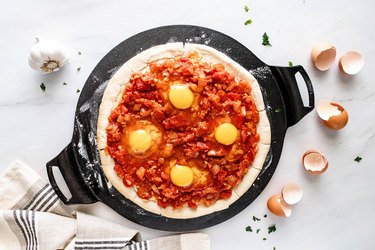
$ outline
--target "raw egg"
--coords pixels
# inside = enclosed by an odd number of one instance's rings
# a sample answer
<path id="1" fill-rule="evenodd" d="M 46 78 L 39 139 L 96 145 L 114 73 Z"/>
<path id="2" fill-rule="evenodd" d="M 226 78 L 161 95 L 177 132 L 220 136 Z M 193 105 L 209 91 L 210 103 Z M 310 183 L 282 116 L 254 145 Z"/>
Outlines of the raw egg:
<path id="1" fill-rule="evenodd" d="M 296 204 L 302 199 L 303 193 L 302 187 L 299 184 L 295 183 L 289 183 L 285 185 L 282 190 L 282 197 L 285 202 L 290 205 L 292 205 Z"/>
<path id="2" fill-rule="evenodd" d="M 362 68 L 364 64 L 364 60 L 362 55 L 359 53 L 355 51 L 349 51 L 342 56 L 339 61 L 339 69 L 343 72 L 350 75 L 354 75 L 358 73 Z"/>
<path id="3" fill-rule="evenodd" d="M 332 66 L 335 61 L 336 55 L 336 48 L 332 45 L 325 43 L 319 43 L 314 46 L 311 52 L 311 57 L 315 67 L 322 71 L 326 71 L 327 70 Z"/>
<path id="4" fill-rule="evenodd" d="M 234 143 L 236 141 L 238 133 L 237 129 L 233 124 L 229 123 L 221 123 L 215 130 L 215 139 L 220 143 L 226 145 L 230 145 Z"/>
<path id="5" fill-rule="evenodd" d="M 315 150 L 309 150 L 304 153 L 304 154 L 302 158 L 302 162 L 303 166 L 308 173 L 313 174 L 321 174 L 325 172 L 327 170 L 328 166 L 328 162 L 325 156 L 321 153 Z"/>
<path id="6" fill-rule="evenodd" d="M 326 126 L 332 129 L 337 130 L 344 128 L 347 125 L 348 121 L 348 114 L 346 110 L 339 104 L 328 100 L 320 100 L 317 106 L 317 112 L 319 116 L 323 121 Z"/>
<path id="7" fill-rule="evenodd" d="M 281 194 L 275 194 L 268 199 L 267 206 L 269 210 L 269 211 L 278 216 L 283 217 L 290 217 L 291 213 L 291 208 L 284 200 Z"/>
<path id="8" fill-rule="evenodd" d="M 125 128 L 126 132 L 122 139 L 122 145 L 125 146 L 129 153 L 137 155 L 146 155 L 151 153 L 158 149 L 158 146 L 161 142 L 162 134 L 158 128 L 151 122 L 147 120 L 140 120 L 130 125 Z"/>
<path id="9" fill-rule="evenodd" d="M 173 184 L 180 187 L 187 187 L 191 185 L 193 181 L 194 177 L 194 175 L 193 170 L 189 167 L 184 165 L 180 165 L 177 164 L 171 169 L 170 173 L 170 177 Z"/>
<path id="10" fill-rule="evenodd" d="M 151 134 L 146 131 L 142 129 L 137 129 L 139 130 L 132 131 L 130 132 L 129 139 L 129 144 L 133 152 L 137 153 L 141 153 L 145 152 L 151 147 L 152 143 L 152 139 Z"/>
<path id="11" fill-rule="evenodd" d="M 169 95 L 169 99 L 173 106 L 179 109 L 186 109 L 190 107 L 193 103 L 194 99 L 194 95 L 187 85 L 177 84 L 170 86 Z"/>

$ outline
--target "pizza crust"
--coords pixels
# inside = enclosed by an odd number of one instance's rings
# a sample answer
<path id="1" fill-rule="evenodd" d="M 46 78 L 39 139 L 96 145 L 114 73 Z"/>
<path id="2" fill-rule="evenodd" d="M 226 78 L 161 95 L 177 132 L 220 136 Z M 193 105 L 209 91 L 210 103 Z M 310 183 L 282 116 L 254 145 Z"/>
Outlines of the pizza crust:
<path id="1" fill-rule="evenodd" d="M 252 185 L 256 179 L 260 172 L 260 170 L 255 168 L 250 168 L 248 172 L 244 177 L 242 181 L 235 187 L 233 191 L 237 194 L 238 197 L 241 197 Z"/>
<path id="2" fill-rule="evenodd" d="M 224 54 L 210 47 L 204 45 L 194 44 L 168 43 L 169 44 L 159 45 L 146 50 L 135 56 L 126 62 L 114 75 L 110 80 L 104 93 L 100 107 L 97 130 L 97 142 L 100 153 L 102 167 L 109 186 L 113 186 L 124 196 L 146 210 L 156 214 L 160 214 L 166 217 L 182 219 L 198 217 L 228 208 L 232 204 L 250 188 L 258 175 L 262 167 L 268 152 L 271 139 L 270 127 L 266 112 L 260 87 L 256 80 L 247 70 Z M 121 100 L 126 85 L 129 81 L 132 73 L 147 69 L 149 63 L 153 61 L 185 55 L 186 56 L 194 52 L 195 50 L 202 56 L 202 60 L 212 64 L 218 63 L 222 63 L 227 71 L 238 79 L 242 79 L 250 83 L 252 90 L 252 96 L 259 111 L 259 123 L 256 127 L 260 134 L 259 148 L 252 165 L 239 184 L 233 189 L 232 196 L 226 200 L 219 200 L 210 206 L 199 206 L 196 210 L 186 206 L 180 209 L 174 209 L 170 207 L 164 208 L 159 207 L 155 200 L 145 200 L 138 197 L 135 188 L 127 188 L 123 183 L 114 170 L 114 161 L 105 151 L 107 139 L 106 132 L 106 128 L 108 124 L 108 118 L 111 112 L 118 104 Z"/>
<path id="3" fill-rule="evenodd" d="M 271 141 L 271 130 L 270 125 L 266 111 L 265 110 L 259 112 L 259 121 L 257 125 L 257 130 L 260 136 L 260 140 L 259 143 L 263 144 L 270 145 Z"/>
<path id="4" fill-rule="evenodd" d="M 258 150 L 255 158 L 254 159 L 253 164 L 252 162 L 251 168 L 254 168 L 260 170 L 263 168 L 264 163 L 269 151 L 270 147 L 270 145 L 262 144 L 263 143 L 258 143 Z"/>

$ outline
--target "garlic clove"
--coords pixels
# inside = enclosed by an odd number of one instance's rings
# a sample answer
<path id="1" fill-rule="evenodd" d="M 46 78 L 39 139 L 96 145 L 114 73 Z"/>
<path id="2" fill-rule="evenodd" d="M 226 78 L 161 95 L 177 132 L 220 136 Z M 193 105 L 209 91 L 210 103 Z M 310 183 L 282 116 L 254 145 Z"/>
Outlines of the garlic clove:
<path id="1" fill-rule="evenodd" d="M 29 60 L 29 64 L 32 68 L 41 72 L 42 73 L 49 73 L 57 71 L 67 63 L 68 63 L 68 57 L 66 52 L 64 48 L 61 44 L 56 41 L 43 39 L 36 37 L 36 43 L 32 47 L 30 51 Z"/>

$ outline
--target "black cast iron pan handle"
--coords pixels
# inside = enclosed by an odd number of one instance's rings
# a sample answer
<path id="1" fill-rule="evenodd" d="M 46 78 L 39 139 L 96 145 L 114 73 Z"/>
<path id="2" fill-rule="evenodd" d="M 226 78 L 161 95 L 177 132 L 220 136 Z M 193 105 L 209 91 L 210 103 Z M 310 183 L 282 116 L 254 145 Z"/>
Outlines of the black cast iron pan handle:
<path id="1" fill-rule="evenodd" d="M 50 183 L 56 193 L 63 203 L 68 205 L 75 204 L 89 204 L 97 202 L 98 200 L 92 193 L 86 185 L 82 178 L 80 178 L 79 167 L 77 166 L 72 148 L 72 144 L 69 144 L 60 154 L 53 159 L 47 163 L 47 172 Z M 72 196 L 70 199 L 66 198 L 64 194 L 61 191 L 56 182 L 53 172 L 53 167 L 58 167 L 67 185 Z"/>
<path id="2" fill-rule="evenodd" d="M 314 109 L 314 95 L 312 83 L 303 67 L 301 66 L 286 67 L 282 67 L 270 66 L 271 70 L 273 74 L 276 79 L 282 93 L 283 98 L 286 106 L 286 111 L 287 125 L 288 127 L 292 126 L 302 119 L 306 115 L 312 110 Z M 307 88 L 309 100 L 308 106 L 304 106 L 298 86 L 295 74 L 300 73 L 304 80 Z"/>

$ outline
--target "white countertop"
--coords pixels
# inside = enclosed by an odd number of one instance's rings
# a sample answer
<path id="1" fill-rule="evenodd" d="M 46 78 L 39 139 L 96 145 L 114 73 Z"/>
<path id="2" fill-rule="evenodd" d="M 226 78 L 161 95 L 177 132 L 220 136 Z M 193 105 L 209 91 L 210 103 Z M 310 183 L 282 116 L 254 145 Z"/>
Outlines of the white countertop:
<path id="1" fill-rule="evenodd" d="M 289 61 L 304 66 L 314 85 L 316 100 L 327 98 L 341 103 L 349 112 L 349 122 L 347 127 L 337 132 L 328 130 L 319 121 L 315 110 L 288 130 L 281 158 L 275 174 L 262 194 L 244 211 L 225 222 L 201 231 L 210 235 L 213 249 L 292 249 L 375 249 L 373 235 L 375 196 L 375 169 L 373 165 L 375 148 L 375 79 L 374 74 L 375 56 L 375 20 L 373 16 L 375 2 L 371 0 L 350 1 L 345 0 L 237 1 L 169 1 L 165 0 L 145 1 L 61 1 L 23 0 L 7 2 L 0 11 L 1 88 L 0 93 L 0 174 L 14 159 L 20 159 L 32 166 L 37 172 L 46 178 L 45 163 L 54 157 L 69 143 L 72 133 L 74 112 L 79 95 L 76 90 L 81 89 L 93 68 L 106 53 L 120 42 L 137 33 L 155 27 L 174 24 L 189 24 L 203 26 L 220 31 L 236 39 L 247 47 L 264 62 L 271 65 L 287 66 Z M 43 76 L 30 68 L 27 63 L 28 55 L 35 34 L 60 41 L 69 49 L 71 57 L 69 65 L 59 72 Z M 345 76 L 338 71 L 337 62 L 328 72 L 317 72 L 310 61 L 310 49 L 317 42 L 330 42 L 337 46 L 338 56 L 349 50 L 358 50 L 364 55 L 366 63 L 362 71 L 354 77 Z M 293 208 L 292 215 L 289 219 L 277 218 L 268 212 L 266 206 L 267 199 L 273 194 L 279 192 L 283 185 L 291 181 L 300 183 L 304 190 L 303 200 Z M 120 216 L 101 203 L 74 207 L 141 231 L 144 239 L 148 239 L 169 233 L 149 229 L 135 224 Z M 301 168 L 300 161 L 303 152 L 311 148 L 318 149 L 325 153 L 330 164 L 326 173 L 320 176 L 310 176 Z M 272 47 L 263 47 L 261 43 L 264 31 L 269 35 Z M 267 235 L 267 227 L 275 222 L 278 231 Z M 244 231 L 249 224 L 253 229 L 261 228 L 259 234 Z M 244 22 L 251 17 L 254 22 L 246 27 Z M 47 88 L 44 94 L 39 86 L 42 81 Z M 353 160 L 360 155 L 363 159 L 359 164 Z M 262 218 L 259 222 L 252 221 L 253 215 Z M 249 12 L 243 11 L 246 3 L 249 7 Z M 80 65 L 81 71 L 75 70 Z"/>

